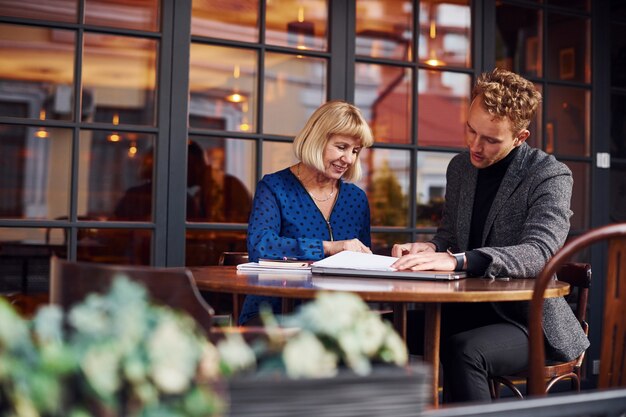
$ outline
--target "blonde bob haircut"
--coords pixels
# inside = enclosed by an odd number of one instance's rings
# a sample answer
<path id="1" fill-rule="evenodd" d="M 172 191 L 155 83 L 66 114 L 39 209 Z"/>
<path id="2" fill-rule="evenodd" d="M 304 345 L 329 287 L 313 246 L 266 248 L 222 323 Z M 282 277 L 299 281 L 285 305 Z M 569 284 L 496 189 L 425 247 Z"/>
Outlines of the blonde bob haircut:
<path id="1" fill-rule="evenodd" d="M 324 150 L 329 139 L 335 135 L 348 136 L 359 140 L 362 147 L 371 147 L 374 141 L 371 130 L 358 108 L 344 101 L 334 100 L 326 103 L 315 110 L 293 142 L 295 156 L 301 162 L 322 172 L 325 170 L 323 159 Z M 358 154 L 355 161 L 342 177 L 347 181 L 355 181 L 361 177 L 361 168 Z"/>

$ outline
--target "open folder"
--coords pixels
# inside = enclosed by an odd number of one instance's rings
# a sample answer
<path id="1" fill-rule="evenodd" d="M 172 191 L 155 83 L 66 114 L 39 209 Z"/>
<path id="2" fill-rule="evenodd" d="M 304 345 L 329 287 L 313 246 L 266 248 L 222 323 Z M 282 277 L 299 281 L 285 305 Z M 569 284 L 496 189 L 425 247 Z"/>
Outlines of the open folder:
<path id="1" fill-rule="evenodd" d="M 466 272 L 444 271 L 398 271 L 390 267 L 398 258 L 386 256 L 349 251 L 343 251 L 336 254 L 311 264 L 311 272 L 315 274 L 340 275 L 360 277 L 384 277 L 398 279 L 453 280 L 466 277 Z"/>

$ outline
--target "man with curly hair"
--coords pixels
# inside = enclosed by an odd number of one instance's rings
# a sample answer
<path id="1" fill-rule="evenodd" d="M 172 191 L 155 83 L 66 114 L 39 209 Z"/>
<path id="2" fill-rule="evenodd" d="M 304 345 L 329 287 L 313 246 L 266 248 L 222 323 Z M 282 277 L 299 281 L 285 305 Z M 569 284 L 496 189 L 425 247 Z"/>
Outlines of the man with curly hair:
<path id="1" fill-rule="evenodd" d="M 514 73 L 496 68 L 491 72 L 482 74 L 475 83 L 465 131 L 466 150 L 452 159 L 447 170 L 446 199 L 441 223 L 434 237 L 429 241 L 393 245 L 392 255 L 400 258 L 392 265 L 399 269 L 422 270 L 465 270 L 472 276 L 522 278 L 537 276 L 545 264 L 564 243 L 569 230 L 570 204 L 573 182 L 571 171 L 552 156 L 525 143 L 530 134 L 528 127 L 542 98 L 531 82 Z M 506 375 L 526 369 L 528 363 L 527 302 L 477 303 L 444 305 L 442 314 L 441 359 L 444 371 L 444 402 L 489 400 L 488 379 L 490 375 Z M 544 329 L 548 351 L 554 360 L 572 360 L 588 347 L 589 341 L 564 298 L 547 299 L 544 308 Z"/>

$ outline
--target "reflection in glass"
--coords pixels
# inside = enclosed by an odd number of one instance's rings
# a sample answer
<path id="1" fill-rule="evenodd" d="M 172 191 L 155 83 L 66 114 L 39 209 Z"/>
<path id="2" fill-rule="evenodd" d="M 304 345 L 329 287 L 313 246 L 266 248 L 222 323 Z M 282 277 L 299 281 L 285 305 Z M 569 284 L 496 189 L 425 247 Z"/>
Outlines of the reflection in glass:
<path id="1" fill-rule="evenodd" d="M 100 26 L 142 30 L 149 31 L 155 31 L 159 30 L 160 16 L 160 0 L 136 0 L 120 2 L 113 2 L 110 0 L 85 0 L 85 23 Z"/>
<path id="2" fill-rule="evenodd" d="M 397 143 L 410 143 L 410 134 L 412 113 L 411 92 L 411 69 L 387 65 L 369 64 L 362 64 L 356 63 L 355 68 L 355 105 L 360 108 L 365 118 L 372 129 L 376 142 Z"/>
<path id="3" fill-rule="evenodd" d="M 614 94 L 611 97 L 611 119 L 610 126 L 611 138 L 610 151 L 613 158 L 626 158 L 626 118 L 623 116 L 626 115 L 626 95 Z"/>
<path id="4" fill-rule="evenodd" d="M 72 134 L 71 129 L 25 126 L 16 126 L 0 124 L 0 218 L 41 219 L 53 219 L 60 216 L 68 216 L 69 205 Z"/>
<path id="5" fill-rule="evenodd" d="M 394 244 L 399 244 L 409 242 L 411 241 L 411 234 L 409 233 L 378 232 L 373 232 L 375 233 L 371 233 L 372 244 L 370 248 L 374 254 L 387 256 L 391 256 L 391 251 Z"/>
<path id="6" fill-rule="evenodd" d="M 192 10 L 191 31 L 192 35 L 227 39 L 239 41 L 258 42 L 258 10 L 259 12 L 258 0 L 243 0 L 220 2 L 216 1 L 196 0 L 192 0 Z"/>
<path id="7" fill-rule="evenodd" d="M 621 24 L 611 24 L 610 40 L 611 55 L 610 59 L 611 77 L 611 86 L 616 87 L 626 87 L 626 71 L 623 69 L 626 68 L 626 22 Z"/>
<path id="8" fill-rule="evenodd" d="M 611 223 L 626 222 L 626 210 L 623 208 L 626 207 L 626 163 L 613 163 L 612 161 L 610 169 L 610 189 L 609 196 L 610 202 L 609 208 L 609 220 Z"/>
<path id="9" fill-rule="evenodd" d="M 405 0 L 357 0 L 356 5 L 356 54 L 379 58 L 396 59 L 406 61 L 411 61 L 413 48 L 412 42 L 413 22 L 412 7 Z"/>
<path id="10" fill-rule="evenodd" d="M 560 155 L 581 156 L 590 156 L 590 108 L 591 94 L 589 90 L 580 88 L 553 86 L 548 86 L 547 101 L 543 104 L 547 107 L 546 118 L 546 151 L 552 152 L 552 142 L 554 142 L 554 152 Z"/>
<path id="11" fill-rule="evenodd" d="M 541 77 L 543 73 L 542 56 L 542 49 L 543 41 L 541 28 L 542 14 L 540 10 L 505 4 L 498 2 L 496 9 L 496 36 L 494 40 L 496 53 L 496 66 L 505 69 L 516 72 L 523 76 L 534 76 Z"/>
<path id="12" fill-rule="evenodd" d="M 420 1 L 419 21 L 420 26 L 418 52 L 419 50 L 419 61 L 432 67 L 436 67 L 444 65 L 458 67 L 471 67 L 471 9 L 469 0 L 454 1 L 438 0 Z"/>
<path id="13" fill-rule="evenodd" d="M 78 238 L 77 251 L 77 260 L 82 261 L 115 264 L 130 265 L 150 265 L 152 238 L 152 230 L 130 229 L 79 228 L 77 234 Z"/>
<path id="14" fill-rule="evenodd" d="M 37 119 L 72 120 L 73 115 L 74 92 L 73 94 L 75 35 L 74 31 L 31 27 L 7 24 L 0 24 L 0 116 L 6 116 Z"/>
<path id="15" fill-rule="evenodd" d="M 154 135 L 129 132 L 99 131 L 82 130 L 80 134 L 78 176 L 78 194 L 77 213 L 85 220 L 95 220 L 152 221 L 152 200 L 154 169 Z"/>
<path id="16" fill-rule="evenodd" d="M 12 0 L 0 0 L 0 15 L 22 18 L 47 20 L 63 22 L 71 22 L 76 23 L 77 19 L 77 8 L 78 0 L 42 0 L 34 1 Z"/>
<path id="17" fill-rule="evenodd" d="M 418 144 L 422 146 L 440 146 L 465 147 L 464 135 L 471 87 L 471 75 L 433 70 L 420 70 L 418 78 Z"/>
<path id="18" fill-rule="evenodd" d="M 585 231 L 589 229 L 590 225 L 590 212 L 589 208 L 590 200 L 590 163 L 586 162 L 580 162 L 562 161 L 569 167 L 572 172 L 574 182 L 571 203 L 571 209 L 574 213 L 570 219 L 570 231 Z"/>
<path id="19" fill-rule="evenodd" d="M 362 151 L 360 155 L 361 164 L 363 171 L 363 176 L 356 184 L 366 192 L 370 205 L 372 226 L 408 226 L 408 195 L 410 176 L 410 152 L 405 150 L 375 149 L 370 148 Z"/>
<path id="20" fill-rule="evenodd" d="M 269 44 L 285 46 L 302 50 L 327 50 L 328 0 L 273 0 L 266 3 L 266 23 L 265 42 Z"/>
<path id="21" fill-rule="evenodd" d="M 299 163 L 294 154 L 292 142 L 274 142 L 265 140 L 263 143 L 263 148 L 262 175 L 270 174 L 288 167 L 297 163 Z"/>
<path id="22" fill-rule="evenodd" d="M 445 198 L 446 176 L 446 172 L 449 162 L 456 154 L 452 153 L 434 152 L 429 152 L 419 151 L 417 155 L 417 180 L 416 184 L 417 188 L 417 216 L 416 223 L 417 227 L 438 227 L 441 220 Z"/>
<path id="23" fill-rule="evenodd" d="M 588 18 L 552 13 L 548 13 L 547 54 L 547 77 L 554 79 L 581 82 L 591 82 L 590 54 L 590 19 Z"/>
<path id="24" fill-rule="evenodd" d="M 187 221 L 247 223 L 251 207 L 252 197 L 255 181 L 255 142 L 241 139 L 228 139 L 194 136 L 188 141 L 187 192 Z"/>
<path id="25" fill-rule="evenodd" d="M 91 33 L 86 33 L 84 39 L 84 52 L 82 74 L 83 87 L 82 92 L 83 111 L 82 120 L 116 124 L 132 124 L 155 125 L 155 91 L 157 42 L 149 39 Z M 112 116 L 110 109 L 124 109 L 117 119 Z"/>
<path id="26" fill-rule="evenodd" d="M 247 248 L 246 239 L 247 235 L 245 230 L 239 231 L 224 231 L 202 230 L 195 230 L 187 229 L 186 234 L 185 259 L 185 266 L 217 265 L 219 260 L 220 255 L 224 252 L 247 252 Z"/>
<path id="27" fill-rule="evenodd" d="M 326 101 L 327 59 L 315 58 L 276 53 L 266 53 L 265 62 L 263 128 L 264 133 L 294 136 L 299 132 L 315 109 Z"/>
<path id="28" fill-rule="evenodd" d="M 190 91 L 189 114 L 189 122 L 191 127 L 233 131 L 256 132 L 256 101 L 257 53 L 253 50 L 205 45 L 192 43 L 190 54 L 190 72 L 189 85 Z"/>

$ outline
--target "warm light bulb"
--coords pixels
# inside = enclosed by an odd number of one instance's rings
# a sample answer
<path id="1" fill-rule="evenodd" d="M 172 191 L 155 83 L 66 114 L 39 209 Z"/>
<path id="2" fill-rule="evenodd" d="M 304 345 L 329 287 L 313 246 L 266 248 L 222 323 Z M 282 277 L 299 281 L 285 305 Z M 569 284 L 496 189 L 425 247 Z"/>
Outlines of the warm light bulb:
<path id="1" fill-rule="evenodd" d="M 111 142 L 118 142 L 121 140 L 121 136 L 115 132 L 107 137 L 107 140 Z"/>
<path id="2" fill-rule="evenodd" d="M 112 121 L 113 125 L 119 125 L 119 114 L 115 113 L 113 116 L 113 117 Z"/>
<path id="3" fill-rule="evenodd" d="M 434 20 L 430 22 L 430 29 L 429 34 L 431 39 L 435 39 L 436 37 L 436 24 Z"/>
<path id="4" fill-rule="evenodd" d="M 249 124 L 244 122 L 239 125 L 239 129 L 242 131 L 248 131 L 250 128 Z"/>
<path id="5" fill-rule="evenodd" d="M 44 139 L 49 137 L 49 133 L 42 127 L 40 127 L 35 133 L 35 135 L 37 138 Z"/>
<path id="6" fill-rule="evenodd" d="M 238 93 L 234 93 L 229 95 L 226 98 L 226 100 L 234 103 L 239 103 L 244 101 L 246 97 Z"/>
<path id="7" fill-rule="evenodd" d="M 233 71 L 233 76 L 235 79 L 239 79 L 240 77 L 240 67 L 239 65 L 235 65 Z"/>
<path id="8" fill-rule="evenodd" d="M 425 64 L 430 66 L 435 67 L 446 65 L 447 64 L 443 61 L 438 59 L 434 50 L 431 50 L 429 59 L 425 61 Z"/>
<path id="9" fill-rule="evenodd" d="M 40 109 L 39 119 L 41 120 L 45 120 L 46 118 L 46 112 L 43 108 L 41 111 Z"/>
<path id="10" fill-rule="evenodd" d="M 137 147 L 135 143 L 133 142 L 129 148 L 128 151 L 128 155 L 130 158 L 134 158 L 136 156 L 137 152 Z"/>
<path id="11" fill-rule="evenodd" d="M 300 6 L 298 10 L 298 22 L 304 22 L 304 7 L 302 6 Z"/>

